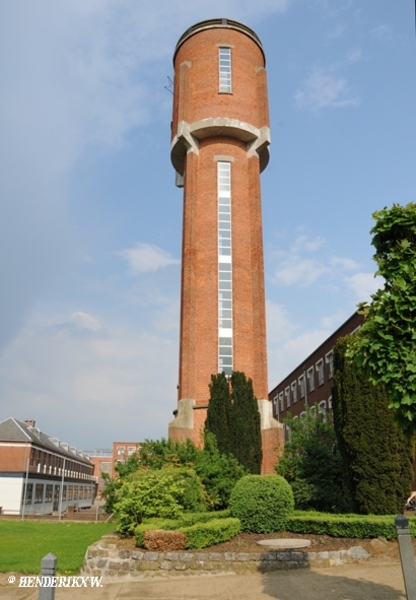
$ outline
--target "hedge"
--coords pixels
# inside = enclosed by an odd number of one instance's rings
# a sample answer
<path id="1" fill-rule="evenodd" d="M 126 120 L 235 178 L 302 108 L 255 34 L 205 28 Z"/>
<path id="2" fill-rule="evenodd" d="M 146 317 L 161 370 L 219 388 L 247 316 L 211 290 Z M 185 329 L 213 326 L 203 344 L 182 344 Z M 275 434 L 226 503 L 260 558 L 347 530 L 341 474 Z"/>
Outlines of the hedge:
<path id="1" fill-rule="evenodd" d="M 226 519 L 216 519 L 203 523 L 200 522 L 188 527 L 184 527 L 179 530 L 187 535 L 187 541 L 186 548 L 193 549 L 199 549 L 211 546 L 222 542 L 227 541 L 236 535 L 241 532 L 241 524 L 238 518 L 228 518 Z"/>
<path id="2" fill-rule="evenodd" d="M 226 510 L 214 512 L 192 513 L 187 513 L 182 515 L 177 519 L 149 519 L 137 526 L 135 530 L 136 544 L 139 547 L 143 547 L 144 533 L 148 531 L 157 529 L 172 530 L 183 530 L 183 529 L 197 524 L 206 523 L 214 520 L 216 521 L 228 519 L 230 515 L 230 511 L 227 508 Z M 233 537 L 234 533 L 230 536 Z"/>
<path id="3" fill-rule="evenodd" d="M 289 517 L 287 521 L 287 531 L 295 533 L 329 535 L 335 537 L 357 538 L 361 539 L 383 537 L 387 539 L 391 539 L 397 536 L 395 524 L 396 515 L 336 515 L 320 513 L 302 514 L 294 514 Z M 416 518 L 409 518 L 409 526 L 412 537 L 416 537 Z"/>

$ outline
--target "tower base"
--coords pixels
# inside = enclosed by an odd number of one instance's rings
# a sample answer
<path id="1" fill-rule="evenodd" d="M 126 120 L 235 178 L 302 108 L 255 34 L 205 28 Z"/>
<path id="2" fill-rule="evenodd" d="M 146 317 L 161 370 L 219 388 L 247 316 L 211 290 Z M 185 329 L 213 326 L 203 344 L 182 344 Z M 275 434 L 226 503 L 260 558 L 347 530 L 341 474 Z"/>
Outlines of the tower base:
<path id="1" fill-rule="evenodd" d="M 191 399 L 183 399 L 178 401 L 178 409 L 175 418 L 169 423 L 168 430 L 168 435 L 169 439 L 175 442 L 184 442 L 190 438 L 198 448 L 203 446 L 203 434 L 208 405 L 196 405 L 195 400 Z M 275 474 L 274 467 L 283 451 L 284 445 L 284 432 L 283 425 L 273 417 L 272 410 L 272 403 L 268 400 L 258 400 L 258 406 L 261 419 L 261 425 L 262 447 L 263 457 L 261 471 L 262 474 Z"/>

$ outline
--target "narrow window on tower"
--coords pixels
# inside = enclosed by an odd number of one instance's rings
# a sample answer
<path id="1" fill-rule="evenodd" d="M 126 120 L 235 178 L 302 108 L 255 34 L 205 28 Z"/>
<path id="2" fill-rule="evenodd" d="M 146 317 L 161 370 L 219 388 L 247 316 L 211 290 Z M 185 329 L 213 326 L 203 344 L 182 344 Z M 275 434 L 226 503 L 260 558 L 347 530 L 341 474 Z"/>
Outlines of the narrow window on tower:
<path id="1" fill-rule="evenodd" d="M 232 93 L 231 80 L 231 48 L 221 47 L 219 49 L 219 92 L 226 93 Z"/>
<path id="2" fill-rule="evenodd" d="M 219 356 L 218 361 L 219 365 L 218 372 L 223 372 L 227 375 L 231 375 L 233 368 L 233 340 L 232 317 L 232 267 L 231 244 L 231 162 L 217 162 L 217 171 L 218 211 L 218 320 Z"/>

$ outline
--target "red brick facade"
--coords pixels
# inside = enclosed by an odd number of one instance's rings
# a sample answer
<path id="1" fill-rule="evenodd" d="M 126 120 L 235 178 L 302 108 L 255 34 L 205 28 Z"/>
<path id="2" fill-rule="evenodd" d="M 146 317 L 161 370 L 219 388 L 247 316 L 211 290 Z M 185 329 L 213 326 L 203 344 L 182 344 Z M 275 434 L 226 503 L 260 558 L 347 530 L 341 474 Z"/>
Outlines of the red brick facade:
<path id="1" fill-rule="evenodd" d="M 268 402 L 265 307 L 260 175 L 268 162 L 269 124 L 267 90 L 264 54 L 260 42 L 254 32 L 235 22 L 218 19 L 197 24 L 185 33 L 179 41 L 174 57 L 175 81 L 172 132 L 172 160 L 184 190 L 179 385 L 177 418 L 170 424 L 169 437 L 178 441 L 190 437 L 199 445 L 206 414 L 211 376 L 219 371 L 218 232 L 218 215 L 217 162 L 231 163 L 232 283 L 232 306 L 233 370 L 245 372 L 253 381 L 255 396 Z M 219 91 L 219 48 L 230 48 L 232 90 L 224 93 Z M 272 428 L 267 438 L 268 455 L 277 444 L 280 430 Z"/>

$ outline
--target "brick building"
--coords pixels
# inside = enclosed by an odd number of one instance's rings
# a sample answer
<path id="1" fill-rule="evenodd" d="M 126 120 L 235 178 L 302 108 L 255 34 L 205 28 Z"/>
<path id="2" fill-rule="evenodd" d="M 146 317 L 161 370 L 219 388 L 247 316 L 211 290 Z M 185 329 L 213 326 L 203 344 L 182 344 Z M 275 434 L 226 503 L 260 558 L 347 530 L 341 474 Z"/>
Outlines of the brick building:
<path id="1" fill-rule="evenodd" d="M 34 421 L 22 422 L 12 418 L 0 422 L 0 504 L 3 514 L 16 514 L 29 515 L 61 513 L 70 505 L 80 508 L 90 507 L 94 501 L 97 481 L 93 474 L 94 466 L 85 453 L 42 432 L 36 427 Z"/>
<path id="2" fill-rule="evenodd" d="M 220 372 L 242 371 L 253 380 L 254 392 L 259 402 L 263 447 L 263 472 L 271 472 L 277 458 L 274 450 L 281 439 L 282 427 L 272 416 L 272 408 L 268 396 L 263 251 L 260 182 L 260 174 L 267 165 L 269 158 L 268 146 L 270 142 L 267 88 L 264 51 L 258 36 L 245 25 L 226 19 L 215 19 L 198 23 L 186 31 L 179 40 L 174 53 L 174 95 L 172 129 L 171 159 L 176 172 L 177 185 L 184 188 L 179 382 L 178 389 L 178 406 L 174 419 L 169 426 L 169 438 L 180 441 L 190 438 L 199 445 L 208 407 L 210 375 Z"/>
<path id="3" fill-rule="evenodd" d="M 275 418 L 282 422 L 289 412 L 296 418 L 304 413 L 306 405 L 312 406 L 317 405 L 319 410 L 324 412 L 331 410 L 333 355 L 333 348 L 338 338 L 356 331 L 363 324 L 363 316 L 356 312 L 345 322 L 271 391 L 269 397 L 273 404 L 273 411 Z"/>
<path id="4" fill-rule="evenodd" d="M 118 463 L 124 463 L 128 458 L 136 453 L 140 447 L 140 443 L 134 442 L 113 442 L 111 476 L 115 478 L 116 474 L 115 468 Z"/>

